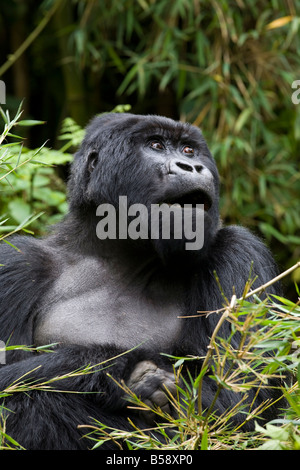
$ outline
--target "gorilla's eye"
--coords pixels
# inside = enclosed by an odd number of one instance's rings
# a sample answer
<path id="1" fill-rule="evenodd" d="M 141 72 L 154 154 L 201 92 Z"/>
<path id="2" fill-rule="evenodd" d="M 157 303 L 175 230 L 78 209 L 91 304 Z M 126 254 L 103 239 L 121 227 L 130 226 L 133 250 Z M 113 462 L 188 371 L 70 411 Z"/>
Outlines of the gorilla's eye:
<path id="1" fill-rule="evenodd" d="M 156 150 L 164 150 L 164 147 L 162 143 L 158 141 L 153 141 L 150 143 L 150 147 Z"/>
<path id="2" fill-rule="evenodd" d="M 184 154 L 190 155 L 194 155 L 194 150 L 193 148 L 189 146 L 185 146 L 182 151 L 183 151 Z"/>

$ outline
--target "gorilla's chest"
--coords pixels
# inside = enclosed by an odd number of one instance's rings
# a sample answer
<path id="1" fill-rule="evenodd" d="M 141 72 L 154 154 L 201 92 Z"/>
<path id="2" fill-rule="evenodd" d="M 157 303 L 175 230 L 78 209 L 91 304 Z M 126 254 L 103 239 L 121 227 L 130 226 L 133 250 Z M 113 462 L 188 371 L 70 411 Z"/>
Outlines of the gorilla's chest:
<path id="1" fill-rule="evenodd" d="M 35 343 L 39 345 L 57 342 L 86 345 L 112 343 L 124 348 L 131 348 L 143 342 L 152 347 L 163 349 L 176 340 L 180 330 L 182 320 L 178 318 L 183 312 L 183 294 L 181 289 L 161 279 L 156 280 L 155 275 L 150 279 L 131 272 L 121 274 L 92 260 L 86 260 L 65 268 L 51 290 L 46 296 L 37 318 L 37 326 L 35 334 Z"/>

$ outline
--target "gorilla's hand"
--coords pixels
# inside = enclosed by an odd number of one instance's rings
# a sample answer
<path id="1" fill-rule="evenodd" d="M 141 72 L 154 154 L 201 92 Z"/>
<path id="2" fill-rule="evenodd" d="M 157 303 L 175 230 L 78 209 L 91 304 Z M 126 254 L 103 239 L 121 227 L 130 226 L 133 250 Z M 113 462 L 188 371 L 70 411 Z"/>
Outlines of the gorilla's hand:
<path id="1" fill-rule="evenodd" d="M 126 384 L 130 390 L 134 392 L 142 401 L 145 404 L 152 408 L 156 406 L 160 408 L 163 412 L 171 413 L 170 397 L 168 397 L 168 392 L 175 397 L 176 391 L 175 378 L 174 373 L 161 369 L 154 362 L 145 360 L 137 363 Z M 154 424 L 156 414 L 149 410 L 139 411 L 141 417 L 150 425 Z"/>

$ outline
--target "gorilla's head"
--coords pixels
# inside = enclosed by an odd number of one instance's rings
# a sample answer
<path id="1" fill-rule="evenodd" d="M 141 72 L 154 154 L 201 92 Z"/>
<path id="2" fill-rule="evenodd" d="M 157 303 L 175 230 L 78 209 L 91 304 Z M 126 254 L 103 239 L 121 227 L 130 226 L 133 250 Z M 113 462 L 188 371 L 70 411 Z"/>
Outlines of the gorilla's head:
<path id="1" fill-rule="evenodd" d="M 217 168 L 204 139 L 199 129 L 187 123 L 176 122 L 168 118 L 148 115 L 116 114 L 112 113 L 94 118 L 87 128 L 85 138 L 74 159 L 69 185 L 70 212 L 74 214 L 96 214 L 96 210 L 99 205 L 110 204 L 115 207 L 118 214 L 120 196 L 126 196 L 127 205 L 140 204 L 147 207 L 149 218 L 147 223 L 151 224 L 151 206 L 165 204 L 163 208 L 175 204 L 173 210 L 182 211 L 185 206 L 192 212 L 195 225 L 196 204 L 202 204 L 205 230 L 205 245 L 214 238 L 219 222 L 219 178 Z M 182 251 L 184 246 L 183 241 L 174 240 L 171 233 L 171 240 L 152 240 L 151 242 L 159 253 Z"/>

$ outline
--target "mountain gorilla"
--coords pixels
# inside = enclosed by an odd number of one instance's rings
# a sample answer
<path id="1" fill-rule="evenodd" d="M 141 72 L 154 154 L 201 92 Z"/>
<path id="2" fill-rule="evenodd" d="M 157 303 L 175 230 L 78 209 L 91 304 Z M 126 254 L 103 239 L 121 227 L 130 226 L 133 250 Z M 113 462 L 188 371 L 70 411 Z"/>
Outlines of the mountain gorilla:
<path id="1" fill-rule="evenodd" d="M 58 343 L 50 353 L 25 352 L 20 350 L 6 351 L 6 364 L 0 369 L 0 391 L 17 381 L 35 383 L 55 378 L 89 365 L 93 366 L 113 358 L 87 375 L 73 374 L 51 383 L 52 391 L 34 389 L 25 393 L 10 393 L 5 399 L 6 432 L 27 449 L 86 449 L 91 441 L 82 438 L 86 430 L 77 427 L 93 422 L 92 418 L 121 429 L 131 429 L 128 417 L 143 429 L 148 426 L 147 416 L 129 409 L 122 389 L 115 382 L 124 382 L 143 399 L 168 410 L 164 384 L 175 394 L 174 376 L 170 359 L 166 355 L 180 356 L 194 355 L 200 359 L 187 362 L 190 372 L 201 364 L 201 357 L 205 356 L 210 338 L 220 317 L 218 313 L 196 317 L 197 311 L 215 311 L 223 307 L 223 297 L 215 277 L 216 272 L 225 295 L 230 299 L 234 290 L 241 297 L 253 263 L 252 272 L 256 278 L 254 288 L 276 276 L 274 261 L 265 245 L 247 230 L 237 226 L 221 227 L 218 210 L 219 180 L 217 168 L 199 129 L 191 125 L 156 116 L 143 116 L 127 114 L 110 114 L 94 118 L 87 128 L 86 135 L 73 163 L 69 184 L 69 212 L 66 218 L 47 238 L 17 237 L 11 240 L 14 247 L 2 243 L 0 249 L 0 339 L 11 345 L 44 345 Z M 126 196 L 128 205 L 141 204 L 150 210 L 150 205 L 166 203 L 181 212 L 188 203 L 193 213 L 193 225 L 198 212 L 202 214 L 204 222 L 204 245 L 196 250 L 186 250 L 184 235 L 178 240 L 171 229 L 169 238 L 162 236 L 162 230 L 157 238 L 121 236 L 117 229 L 117 236 L 98 237 L 97 226 L 102 219 L 97 214 L 98 206 L 115 207 L 117 216 L 114 220 L 118 230 L 119 196 Z M 240 402 L 241 395 L 223 389 L 215 405 L 218 414 Z M 203 409 L 210 407 L 218 385 L 207 376 L 204 380 Z M 260 391 L 255 405 L 272 396 L 270 391 Z M 231 335 L 230 323 L 223 325 L 222 335 Z M 249 404 L 255 396 L 255 390 L 249 393 Z M 270 287 L 269 293 L 278 293 L 278 288 Z"/>

